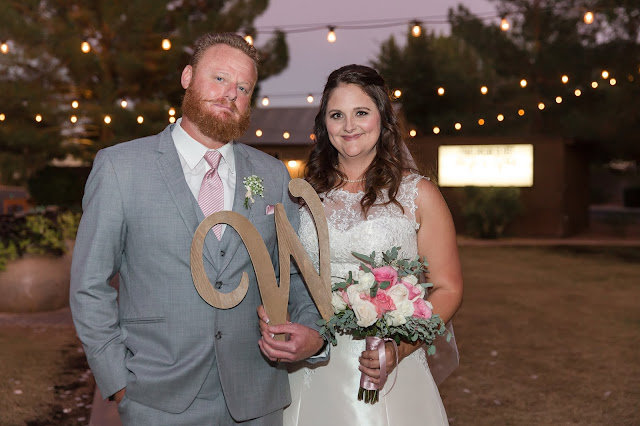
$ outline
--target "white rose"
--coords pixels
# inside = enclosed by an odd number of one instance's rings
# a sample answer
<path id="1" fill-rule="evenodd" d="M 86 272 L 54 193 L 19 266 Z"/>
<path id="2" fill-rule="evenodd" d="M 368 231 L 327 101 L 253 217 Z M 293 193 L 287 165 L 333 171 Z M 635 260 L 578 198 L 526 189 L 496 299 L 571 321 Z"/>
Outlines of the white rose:
<path id="1" fill-rule="evenodd" d="M 375 307 L 371 302 L 363 300 L 359 300 L 358 302 L 352 305 L 353 310 L 357 319 L 357 325 L 361 327 L 368 327 L 374 324 L 377 320 L 377 313 Z"/>
<path id="2" fill-rule="evenodd" d="M 373 273 L 360 270 L 358 273 L 358 279 L 357 277 L 358 282 L 357 286 L 363 291 L 368 290 L 375 285 L 375 277 Z"/>
<path id="3" fill-rule="evenodd" d="M 364 292 L 359 289 L 357 285 L 350 285 L 346 290 L 349 301 L 352 306 L 356 303 L 362 300 L 360 296 L 360 295 Z"/>
<path id="4" fill-rule="evenodd" d="M 396 311 L 398 312 L 405 317 L 409 317 L 413 316 L 415 310 L 414 307 L 413 302 L 408 300 L 406 300 L 398 304 L 396 304 Z"/>
<path id="5" fill-rule="evenodd" d="M 402 325 L 406 323 L 406 317 L 398 310 L 393 310 L 395 311 L 388 312 L 385 317 L 386 321 L 389 326 L 397 326 Z"/>
<path id="6" fill-rule="evenodd" d="M 332 298 L 331 302 L 334 309 L 334 313 L 338 314 L 339 312 L 343 311 L 347 308 L 347 304 L 344 300 L 342 296 L 337 292 L 332 292 Z"/>
<path id="7" fill-rule="evenodd" d="M 387 289 L 387 294 L 391 297 L 393 301 L 395 306 L 397 307 L 403 302 L 408 300 L 408 296 L 409 292 L 405 286 L 401 284 L 398 284 L 394 286 Z"/>
<path id="8" fill-rule="evenodd" d="M 416 276 L 412 275 L 408 275 L 400 279 L 404 282 L 415 286 L 418 282 L 418 278 Z"/>
<path id="9" fill-rule="evenodd" d="M 433 305 L 427 300 L 425 300 L 426 305 L 428 306 L 430 310 L 433 310 Z"/>

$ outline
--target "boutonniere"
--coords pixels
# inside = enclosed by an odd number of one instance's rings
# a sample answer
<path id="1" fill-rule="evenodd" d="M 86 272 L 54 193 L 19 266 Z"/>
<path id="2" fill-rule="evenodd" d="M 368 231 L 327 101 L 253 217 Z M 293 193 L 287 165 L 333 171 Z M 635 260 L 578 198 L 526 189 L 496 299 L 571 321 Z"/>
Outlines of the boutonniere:
<path id="1" fill-rule="evenodd" d="M 249 207 L 249 202 L 254 203 L 254 196 L 264 196 L 264 187 L 262 178 L 255 175 L 251 175 L 243 179 L 243 183 L 245 187 L 246 191 L 244 203 L 244 206 L 247 210 Z"/>

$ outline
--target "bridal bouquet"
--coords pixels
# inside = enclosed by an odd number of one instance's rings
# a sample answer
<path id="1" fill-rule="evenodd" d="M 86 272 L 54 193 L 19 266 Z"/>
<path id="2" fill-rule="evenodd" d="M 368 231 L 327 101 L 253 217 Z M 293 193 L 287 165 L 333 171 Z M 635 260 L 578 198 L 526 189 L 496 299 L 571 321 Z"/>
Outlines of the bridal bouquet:
<path id="1" fill-rule="evenodd" d="M 426 259 L 398 259 L 398 246 L 382 254 L 382 261 L 379 265 L 375 260 L 376 256 L 375 251 L 368 256 L 356 253 L 351 253 L 361 262 L 360 269 L 355 276 L 350 272 L 344 281 L 332 285 L 332 302 L 334 314 L 329 321 L 320 320 L 321 328 L 320 332 L 326 340 L 336 345 L 336 333 L 347 333 L 357 338 L 365 337 L 367 350 L 378 349 L 381 356 L 381 383 L 377 386 L 369 381 L 366 375 L 362 374 L 358 398 L 368 403 L 376 403 L 379 398 L 379 391 L 384 385 L 386 378 L 384 342 L 391 341 L 398 345 L 401 341 L 412 342 L 420 341 L 427 345 L 427 354 L 432 355 L 436 353 L 433 343 L 437 335 L 446 335 L 448 341 L 450 336 L 438 315 L 432 313 L 433 306 L 424 298 L 426 290 L 433 284 L 420 282 L 421 278 L 428 272 Z"/>

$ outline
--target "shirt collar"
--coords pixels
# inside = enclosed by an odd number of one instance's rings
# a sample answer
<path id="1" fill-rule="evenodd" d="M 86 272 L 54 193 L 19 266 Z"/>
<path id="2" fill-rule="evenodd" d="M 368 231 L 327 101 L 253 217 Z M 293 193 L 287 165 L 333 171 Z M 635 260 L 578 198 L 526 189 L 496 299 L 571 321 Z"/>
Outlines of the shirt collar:
<path id="1" fill-rule="evenodd" d="M 171 134 L 177 149 L 191 170 L 197 166 L 203 158 L 205 154 L 209 149 L 189 135 L 181 126 L 182 118 L 179 118 L 174 126 Z M 230 141 L 216 150 L 220 153 L 232 174 L 235 174 L 235 159 L 233 146 L 234 142 Z"/>

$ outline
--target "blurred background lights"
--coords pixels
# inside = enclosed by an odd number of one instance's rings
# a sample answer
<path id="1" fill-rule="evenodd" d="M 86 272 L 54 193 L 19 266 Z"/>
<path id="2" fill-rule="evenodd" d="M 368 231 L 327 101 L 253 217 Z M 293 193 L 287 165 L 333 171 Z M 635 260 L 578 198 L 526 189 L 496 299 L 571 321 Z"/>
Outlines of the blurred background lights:
<path id="1" fill-rule="evenodd" d="M 164 40 L 163 38 L 161 45 L 162 49 L 166 51 L 170 50 L 172 45 L 171 46 L 171 42 L 169 39 L 165 38 Z"/>
<path id="2" fill-rule="evenodd" d="M 526 79 L 522 79 L 520 82 L 520 86 L 523 88 L 525 88 L 526 87 L 528 83 Z"/>
<path id="3" fill-rule="evenodd" d="M 609 73 L 607 70 L 603 70 L 601 74 L 601 75 L 603 79 L 608 79 L 610 74 Z"/>
<path id="4" fill-rule="evenodd" d="M 409 133 L 410 137 L 415 137 L 417 134 L 416 130 L 412 129 Z"/>
<path id="5" fill-rule="evenodd" d="M 488 93 L 488 89 L 487 86 L 482 86 L 480 90 L 480 92 L 484 95 L 485 95 Z"/>
<path id="6" fill-rule="evenodd" d="M 504 119 L 505 118 L 503 114 L 498 114 L 497 119 L 500 122 L 502 122 Z"/>
<path id="7" fill-rule="evenodd" d="M 567 75 L 563 75 L 561 78 L 562 83 L 567 84 L 569 80 L 569 77 Z"/>
<path id="8" fill-rule="evenodd" d="M 481 126 L 483 126 L 485 124 L 485 120 L 481 118 L 481 119 L 478 120 L 478 124 Z"/>
<path id="9" fill-rule="evenodd" d="M 297 167 L 298 165 L 298 161 L 294 160 L 289 160 L 291 161 L 288 161 L 287 165 L 292 168 Z"/>
<path id="10" fill-rule="evenodd" d="M 267 97 L 263 97 L 262 101 L 261 102 L 263 106 L 268 106 L 269 104 L 269 98 Z"/>
<path id="11" fill-rule="evenodd" d="M 170 116 L 169 118 L 169 122 L 172 124 L 176 122 L 176 120 L 175 116 Z"/>
<path id="12" fill-rule="evenodd" d="M 411 32 L 413 37 L 419 37 L 421 34 L 421 29 L 420 22 L 416 21 L 413 21 L 412 23 L 412 27 Z"/>
<path id="13" fill-rule="evenodd" d="M 440 95 L 441 96 L 445 94 L 445 89 L 443 87 L 439 87 L 437 91 L 438 95 Z"/>
<path id="14" fill-rule="evenodd" d="M 501 30 L 505 31 L 509 30 L 510 26 L 509 22 L 507 21 L 506 17 L 504 17 L 501 19 L 501 23 L 500 26 Z"/>
<path id="15" fill-rule="evenodd" d="M 9 50 L 9 47 L 7 43 L 6 42 L 2 42 L 0 45 L 0 50 L 3 54 L 7 54 Z"/>
<path id="16" fill-rule="evenodd" d="M 1 113 L 0 116 L 0 121 L 4 121 L 6 118 L 5 114 L 3 113 Z"/>
<path id="17" fill-rule="evenodd" d="M 594 80 L 591 84 L 591 86 L 594 90 L 595 89 L 598 87 L 598 83 L 595 81 Z"/>
<path id="18" fill-rule="evenodd" d="M 541 102 L 539 103 L 538 104 L 538 109 L 542 111 L 543 110 L 545 109 L 545 104 Z"/>
<path id="19" fill-rule="evenodd" d="M 263 134 L 262 130 L 261 129 L 257 129 L 255 133 L 257 137 L 261 137 Z"/>
<path id="20" fill-rule="evenodd" d="M 587 24 L 592 24 L 594 20 L 594 16 L 593 12 L 589 11 L 587 11 L 584 15 L 584 22 Z"/>
<path id="21" fill-rule="evenodd" d="M 174 109 L 173 107 L 168 110 L 168 114 L 171 116 L 175 116 L 176 112 L 175 107 Z"/>
<path id="22" fill-rule="evenodd" d="M 244 38 L 246 42 L 250 45 L 253 45 L 253 37 L 251 35 L 247 34 Z"/>
<path id="23" fill-rule="evenodd" d="M 77 100 L 73 100 L 71 104 L 72 108 L 77 109 L 79 105 L 79 102 Z"/>
<path id="24" fill-rule="evenodd" d="M 582 93 L 580 89 L 576 89 L 574 92 L 575 96 L 577 97 L 581 96 Z"/>
<path id="25" fill-rule="evenodd" d="M 609 82 L 611 86 L 615 86 L 617 84 L 617 80 L 615 78 L 611 78 L 609 81 Z"/>
<path id="26" fill-rule="evenodd" d="M 126 108 L 128 104 L 129 103 L 125 100 L 122 100 L 121 102 L 121 106 L 122 108 Z"/>
<path id="27" fill-rule="evenodd" d="M 88 53 L 91 49 L 91 47 L 89 43 L 85 41 L 81 43 L 81 51 L 84 53 Z"/>
<path id="28" fill-rule="evenodd" d="M 393 96 L 396 98 L 400 98 L 402 95 L 402 91 L 398 89 L 396 89 L 395 91 L 394 89 Z"/>
<path id="29" fill-rule="evenodd" d="M 41 122 L 43 118 L 42 119 L 42 115 L 38 114 L 35 117 L 35 121 L 37 122 Z"/>
<path id="30" fill-rule="evenodd" d="M 110 124 L 112 120 L 110 116 L 108 115 L 107 114 L 104 118 L 104 123 L 106 124 Z"/>
<path id="31" fill-rule="evenodd" d="M 308 103 L 312 103 L 314 100 L 314 98 L 312 94 L 309 94 L 307 97 L 307 101 Z"/>
<path id="32" fill-rule="evenodd" d="M 519 109 L 518 111 L 518 115 L 520 116 L 524 116 L 525 114 L 525 113 L 524 109 Z"/>
<path id="33" fill-rule="evenodd" d="M 555 99 L 556 103 L 558 104 L 562 103 L 563 99 L 561 96 L 557 96 Z"/>
<path id="34" fill-rule="evenodd" d="M 440 128 L 436 126 L 436 127 L 433 128 L 433 133 L 435 134 L 439 134 L 440 132 Z"/>
<path id="35" fill-rule="evenodd" d="M 331 26 L 328 27 L 327 41 L 331 43 L 334 43 L 337 39 L 335 32 L 335 27 Z"/>
<path id="36" fill-rule="evenodd" d="M 283 136 L 284 139 L 289 139 L 290 137 L 290 133 L 285 131 L 282 136 Z"/>
<path id="37" fill-rule="evenodd" d="M 462 127 L 461 123 L 457 122 L 454 126 L 456 130 L 460 130 Z"/>
<path id="38" fill-rule="evenodd" d="M 140 124 L 142 124 L 144 121 L 144 117 L 142 116 L 138 116 L 137 118 L 137 122 Z"/>
<path id="39" fill-rule="evenodd" d="M 72 123 L 76 123 L 77 121 L 77 116 L 73 115 L 70 118 L 70 122 Z"/>

